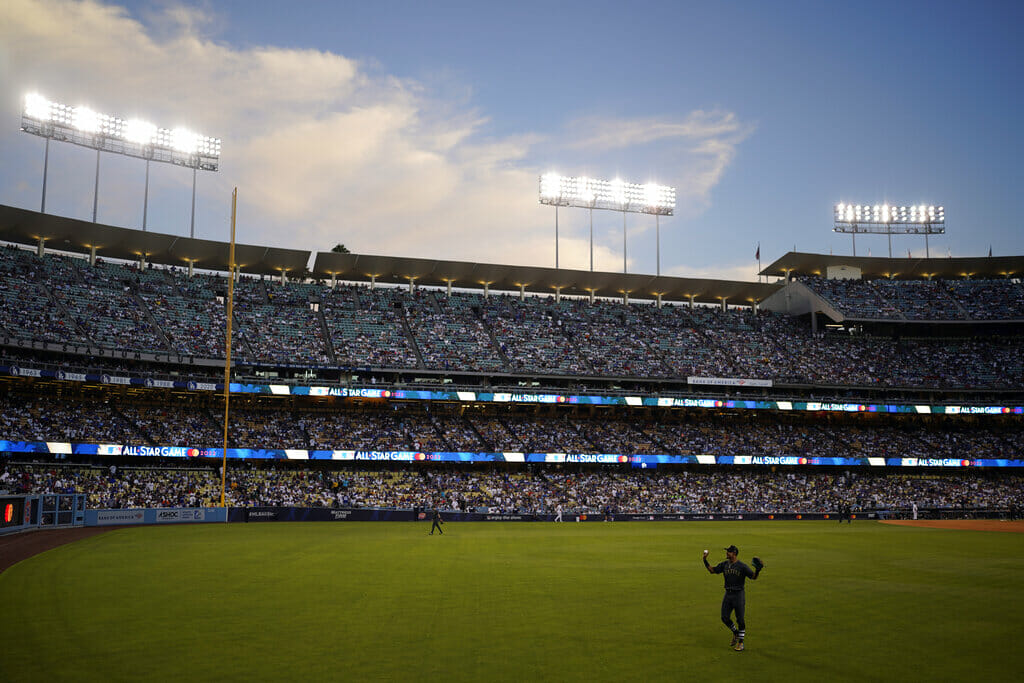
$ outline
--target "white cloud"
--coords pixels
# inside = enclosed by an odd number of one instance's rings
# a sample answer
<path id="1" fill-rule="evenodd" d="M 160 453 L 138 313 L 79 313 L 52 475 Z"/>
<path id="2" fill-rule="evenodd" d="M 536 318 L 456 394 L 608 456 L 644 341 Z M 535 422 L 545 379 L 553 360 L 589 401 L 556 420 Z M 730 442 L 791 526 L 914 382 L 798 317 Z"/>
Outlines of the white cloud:
<path id="1" fill-rule="evenodd" d="M 319 250 L 343 241 L 353 251 L 524 264 L 553 265 L 552 217 L 547 207 L 537 206 L 538 147 L 556 148 L 541 130 L 493 140 L 481 136 L 488 119 L 465 103 L 435 101 L 421 84 L 373 74 L 359 61 L 326 51 L 268 46 L 236 47 L 212 38 L 220 18 L 185 5 L 167 4 L 160 14 L 136 19 L 122 8 L 89 0 L 8 0 L 0 5 L 0 61 L 8 66 L 0 77 L 8 110 L 29 86 L 70 105 L 88 101 L 95 109 L 128 117 L 142 115 L 167 128 L 182 124 L 223 139 L 221 171 L 199 182 L 203 226 L 225 224 L 231 186 L 239 187 L 239 226 L 245 242 Z M 680 212 L 693 214 L 709 206 L 710 195 L 751 130 L 731 113 L 696 111 L 680 119 L 586 119 L 570 123 L 565 150 L 600 164 L 603 154 L 656 146 L 665 151 L 664 179 L 680 188 Z M 561 245 L 563 267 L 589 267 L 588 240 L 567 231 Z M 595 244 L 595 263 L 616 263 L 616 247 L 611 243 Z M 30 147 L 13 143 L 17 132 L 1 131 L 3 149 Z M 117 196 L 119 183 L 103 178 L 105 201 Z M 179 172 L 173 182 L 184 190 L 192 181 Z M 12 181 L 2 191 L 6 202 L 14 192 Z M 139 199 L 122 189 L 133 208 Z M 34 146 L 26 163 L 38 164 Z M 638 222 L 635 235 L 650 229 Z M 127 176 L 120 186 L 140 182 Z"/>
<path id="2" fill-rule="evenodd" d="M 676 266 L 669 269 L 665 274 L 679 277 L 717 279 L 747 282 L 756 282 L 758 269 L 756 260 L 752 259 L 747 263 L 721 263 L 695 267 L 687 266 Z M 762 267 L 769 264 L 762 262 Z"/>
<path id="3" fill-rule="evenodd" d="M 732 112 L 696 110 L 679 120 L 656 118 L 626 119 L 607 119 L 585 118 L 572 122 L 568 127 L 567 149 L 599 155 L 604 152 L 619 152 L 627 148 L 634 152 L 645 148 L 661 161 L 663 181 L 677 188 L 677 215 L 692 216 L 707 209 L 711 201 L 711 192 L 735 157 L 739 145 L 754 132 L 753 126 L 742 122 Z M 646 182 L 647 178 L 637 178 L 637 182 Z"/>
<path id="4" fill-rule="evenodd" d="M 736 144 L 752 132 L 750 127 L 741 123 L 733 113 L 716 111 L 708 112 L 698 110 L 690 113 L 684 120 L 670 121 L 650 118 L 646 119 L 580 119 L 569 127 L 576 132 L 576 137 L 568 143 L 568 147 L 590 149 L 618 149 L 656 142 L 662 142 L 682 139 L 698 143 L 711 140 L 723 140 Z"/>

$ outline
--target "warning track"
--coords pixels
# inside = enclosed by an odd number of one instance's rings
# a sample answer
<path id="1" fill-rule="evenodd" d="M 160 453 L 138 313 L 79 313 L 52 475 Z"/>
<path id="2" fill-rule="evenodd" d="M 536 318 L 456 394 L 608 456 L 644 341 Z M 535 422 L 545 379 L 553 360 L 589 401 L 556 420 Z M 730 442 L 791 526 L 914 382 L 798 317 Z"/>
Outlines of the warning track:
<path id="1" fill-rule="evenodd" d="M 103 527 L 81 527 L 57 529 L 49 529 L 29 531 L 0 536 L 0 573 L 17 563 L 23 560 L 56 547 L 123 527 L 117 526 Z"/>
<path id="2" fill-rule="evenodd" d="M 888 520 L 881 523 L 895 525 L 928 528 L 977 531 L 993 531 L 1019 533 L 1024 533 L 1024 521 L 978 520 Z"/>

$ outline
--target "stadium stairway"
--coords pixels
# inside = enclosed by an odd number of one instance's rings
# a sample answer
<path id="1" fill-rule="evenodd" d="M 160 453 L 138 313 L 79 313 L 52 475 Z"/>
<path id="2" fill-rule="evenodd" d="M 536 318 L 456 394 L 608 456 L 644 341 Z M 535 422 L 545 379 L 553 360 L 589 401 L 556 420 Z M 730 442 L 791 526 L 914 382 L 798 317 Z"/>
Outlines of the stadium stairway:
<path id="1" fill-rule="evenodd" d="M 44 281 L 39 281 L 38 285 L 48 298 L 52 307 L 59 311 L 63 319 L 68 322 L 78 336 L 80 340 L 70 339 L 66 339 L 64 343 L 85 343 L 95 347 L 99 345 L 93 340 L 79 322 L 53 293 L 48 284 Z"/>
<path id="2" fill-rule="evenodd" d="M 400 320 L 403 331 L 417 359 L 418 368 L 423 369 L 427 367 L 412 330 L 408 323 L 405 310 L 402 307 Z"/>
<path id="3" fill-rule="evenodd" d="M 143 438 L 149 446 L 172 445 L 170 444 L 160 444 L 140 425 L 126 415 L 119 407 L 116 403 L 110 403 L 109 407 L 112 413 L 126 423 L 132 430 Z"/>
<path id="4" fill-rule="evenodd" d="M 961 302 L 949 288 L 948 285 L 943 285 L 942 290 L 952 302 L 960 314 L 962 319 L 967 320 L 972 320 L 973 318 L 967 309 L 963 306 Z"/>
<path id="5" fill-rule="evenodd" d="M 487 320 L 482 314 L 481 310 L 477 305 L 471 309 L 476 319 L 480 321 L 484 329 L 487 333 L 493 347 L 496 353 L 501 360 L 503 365 L 503 371 L 507 373 L 511 372 L 512 365 L 502 346 L 498 341 L 493 330 Z"/>
<path id="6" fill-rule="evenodd" d="M 232 321 L 233 329 L 237 331 L 232 336 L 232 342 L 237 341 L 243 348 L 245 352 L 245 358 L 232 359 L 232 366 L 241 361 L 260 362 L 259 357 L 254 353 L 253 349 L 245 335 L 241 334 L 242 326 L 237 313 L 233 312 L 232 317 Z"/>
<path id="7" fill-rule="evenodd" d="M 484 436 L 472 421 L 463 416 L 459 417 L 476 436 L 479 439 L 480 443 L 484 445 L 486 450 L 492 452 L 496 450 L 493 443 L 492 443 L 486 438 Z"/>
<path id="8" fill-rule="evenodd" d="M 891 307 L 898 313 L 899 317 L 898 319 L 905 321 L 908 319 L 905 313 L 899 306 L 899 302 L 888 299 L 882 291 L 871 281 L 869 280 L 865 282 L 869 288 L 874 292 L 878 300 Z"/>
<path id="9" fill-rule="evenodd" d="M 424 295 L 429 306 L 434 314 L 440 315 L 445 313 L 445 312 L 437 301 L 437 293 L 430 291 L 426 291 Z"/>
<path id="10" fill-rule="evenodd" d="M 163 345 L 163 350 L 171 351 L 175 348 L 166 334 L 144 301 L 134 289 L 128 294 L 138 307 L 158 335 Z"/>
<path id="11" fill-rule="evenodd" d="M 560 328 L 561 334 L 565 341 L 566 346 L 576 358 L 580 360 L 586 369 L 587 374 L 593 376 L 600 375 L 588 355 L 584 350 L 576 338 L 581 329 L 574 325 L 572 320 L 566 319 L 562 316 L 558 314 L 557 318 L 561 320 L 562 324 Z"/>
<path id="12" fill-rule="evenodd" d="M 329 359 L 331 364 L 337 366 L 338 362 L 334 350 L 331 335 L 321 306 L 317 307 L 316 318 L 320 326 L 325 351 Z"/>

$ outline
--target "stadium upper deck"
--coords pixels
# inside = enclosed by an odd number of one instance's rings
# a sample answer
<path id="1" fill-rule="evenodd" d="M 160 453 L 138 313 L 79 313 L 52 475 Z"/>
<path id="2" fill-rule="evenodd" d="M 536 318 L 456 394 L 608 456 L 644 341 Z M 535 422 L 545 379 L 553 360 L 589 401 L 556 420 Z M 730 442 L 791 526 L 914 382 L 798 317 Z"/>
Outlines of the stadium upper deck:
<path id="1" fill-rule="evenodd" d="M 799 277 L 772 285 L 514 267 L 320 253 L 310 279 L 293 282 L 272 273 L 302 272 L 310 253 L 244 246 L 239 260 L 247 259 L 235 290 L 233 358 L 245 368 L 312 368 L 318 379 L 339 379 L 352 370 L 461 377 L 461 381 L 514 382 L 516 378 L 652 382 L 685 387 L 689 377 L 769 380 L 776 385 L 842 390 L 847 387 L 914 387 L 1015 392 L 1024 388 L 1024 287 L 1009 275 L 1024 268 L 1024 258 L 970 259 L 970 279 L 892 279 L 894 259 L 836 261 L 841 257 L 819 257 L 818 269 L 846 265 L 873 279 L 827 279 L 814 275 L 806 255 L 788 255 L 771 267 Z M 63 251 L 89 253 L 89 259 L 9 247 L 0 251 L 0 339 L 5 347 L 45 349 L 62 354 L 136 359 L 154 363 L 223 364 L 227 282 L 226 245 L 73 221 L 0 206 L 0 238 L 26 245 L 45 238 Z M 941 338 L 906 338 L 920 321 L 942 327 Z M 125 259 L 144 252 L 139 265 L 108 263 L 96 256 Z M 818 312 L 846 327 L 818 329 Z M 191 265 L 222 270 L 220 275 L 193 274 Z M 409 287 L 381 287 L 377 283 L 403 281 Z M 593 297 L 621 293 L 621 303 Z M 451 285 L 476 288 L 478 292 L 452 292 Z M 520 285 L 513 294 L 493 294 L 513 284 Z M 527 291 L 555 292 L 555 296 L 525 296 Z M 411 286 L 444 282 L 443 290 Z M 338 276 L 365 284 L 337 284 Z M 934 264 L 928 274 L 949 275 Z M 587 293 L 587 298 L 563 297 L 568 293 Z M 644 298 L 666 305 L 636 304 Z"/>

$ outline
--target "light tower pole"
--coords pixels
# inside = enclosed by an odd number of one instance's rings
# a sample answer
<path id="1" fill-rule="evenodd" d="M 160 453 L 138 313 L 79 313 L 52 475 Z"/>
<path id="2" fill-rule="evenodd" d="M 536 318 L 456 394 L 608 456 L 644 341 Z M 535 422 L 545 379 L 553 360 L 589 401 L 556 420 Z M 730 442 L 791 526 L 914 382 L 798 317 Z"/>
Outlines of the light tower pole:
<path id="1" fill-rule="evenodd" d="M 660 276 L 660 215 L 670 216 L 674 214 L 676 192 L 674 188 L 650 183 L 644 185 L 625 182 L 619 179 L 609 181 L 583 177 L 569 177 L 548 173 L 540 177 L 540 203 L 546 205 L 574 207 L 588 209 L 590 220 L 590 271 L 594 270 L 593 247 L 593 209 L 601 209 L 623 212 L 623 273 L 628 271 L 628 252 L 627 213 L 655 214 L 656 218 L 656 268 Z M 556 212 L 556 260 L 557 256 L 557 216 Z"/>
<path id="2" fill-rule="evenodd" d="M 145 231 L 148 218 L 149 162 L 156 161 L 191 168 L 193 172 L 192 214 L 190 221 L 190 236 L 194 238 L 196 178 L 198 170 L 215 171 L 219 170 L 220 139 L 198 135 L 184 128 L 164 129 L 139 119 L 125 119 L 96 112 L 85 106 L 70 106 L 50 101 L 38 94 L 30 94 L 25 97 L 20 130 L 46 139 L 40 213 L 45 213 L 47 185 L 49 144 L 51 139 L 96 150 L 97 155 L 95 176 L 92 221 L 97 222 L 100 161 L 100 152 L 108 152 L 146 160 L 146 176 L 142 224 Z"/>

